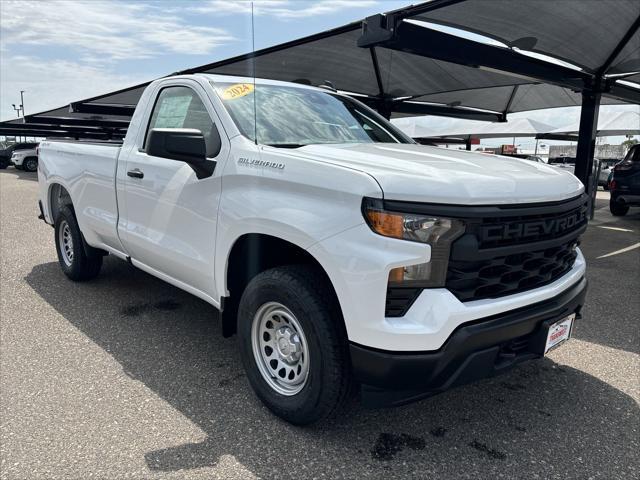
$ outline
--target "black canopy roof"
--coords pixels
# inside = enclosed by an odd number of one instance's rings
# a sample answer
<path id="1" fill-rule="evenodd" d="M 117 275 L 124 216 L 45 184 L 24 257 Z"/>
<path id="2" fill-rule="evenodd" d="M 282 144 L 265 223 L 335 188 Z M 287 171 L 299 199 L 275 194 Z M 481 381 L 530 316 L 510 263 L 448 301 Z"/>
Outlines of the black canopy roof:
<path id="1" fill-rule="evenodd" d="M 640 71 L 640 33 L 638 29 L 638 21 L 640 17 L 640 2 L 636 0 L 518 0 L 460 0 L 443 2 L 440 8 L 427 9 L 417 5 L 407 18 L 454 27 L 495 39 L 506 45 L 545 55 L 565 61 L 592 73 L 619 74 Z"/>

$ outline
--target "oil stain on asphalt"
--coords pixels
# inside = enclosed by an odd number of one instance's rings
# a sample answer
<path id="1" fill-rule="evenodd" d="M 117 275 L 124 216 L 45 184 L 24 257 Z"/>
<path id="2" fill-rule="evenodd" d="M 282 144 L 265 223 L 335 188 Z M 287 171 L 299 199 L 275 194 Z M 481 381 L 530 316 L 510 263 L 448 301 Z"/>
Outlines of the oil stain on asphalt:
<path id="1" fill-rule="evenodd" d="M 430 429 L 430 434 L 435 437 L 442 438 L 440 437 L 444 437 L 447 431 L 445 428 L 441 427 L 437 427 L 431 430 Z"/>
<path id="2" fill-rule="evenodd" d="M 426 445 L 424 438 L 412 436 L 404 433 L 399 435 L 388 433 L 381 433 L 378 437 L 371 451 L 371 455 L 373 459 L 381 461 L 389 461 L 393 459 L 395 455 L 404 449 L 407 448 L 414 450 L 421 450 L 425 449 Z"/>
<path id="3" fill-rule="evenodd" d="M 506 454 L 497 450 L 491 448 L 485 444 L 478 441 L 479 440 L 474 440 L 468 445 L 480 452 L 484 453 L 491 458 L 500 460 L 504 460 L 506 458 Z"/>

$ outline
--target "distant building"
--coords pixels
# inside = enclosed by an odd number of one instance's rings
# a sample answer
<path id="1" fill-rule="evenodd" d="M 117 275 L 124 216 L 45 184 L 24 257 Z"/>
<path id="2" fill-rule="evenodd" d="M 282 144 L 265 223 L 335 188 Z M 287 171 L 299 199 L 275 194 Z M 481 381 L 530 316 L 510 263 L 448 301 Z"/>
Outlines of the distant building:
<path id="1" fill-rule="evenodd" d="M 626 152 L 624 145 L 596 145 L 594 157 L 597 158 L 614 158 L 623 159 Z M 577 145 L 550 145 L 549 158 L 555 158 L 564 156 L 569 157 L 576 157 Z"/>

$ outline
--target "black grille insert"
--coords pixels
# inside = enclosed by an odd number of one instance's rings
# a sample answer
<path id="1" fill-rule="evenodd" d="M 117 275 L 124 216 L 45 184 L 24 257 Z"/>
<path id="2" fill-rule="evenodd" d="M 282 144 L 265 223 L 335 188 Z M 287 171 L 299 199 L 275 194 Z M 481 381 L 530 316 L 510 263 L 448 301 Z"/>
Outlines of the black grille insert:
<path id="1" fill-rule="evenodd" d="M 385 314 L 386 317 L 400 317 L 404 315 L 418 297 L 422 289 L 418 288 L 388 287 L 387 290 Z"/>
<path id="2" fill-rule="evenodd" d="M 467 301 L 506 295 L 516 293 L 538 287 L 551 282 L 563 275 L 571 268 L 577 255 L 576 248 L 578 244 L 576 239 L 558 246 L 545 249 L 491 258 L 474 262 L 450 260 L 447 277 L 447 288 L 462 301 Z"/>

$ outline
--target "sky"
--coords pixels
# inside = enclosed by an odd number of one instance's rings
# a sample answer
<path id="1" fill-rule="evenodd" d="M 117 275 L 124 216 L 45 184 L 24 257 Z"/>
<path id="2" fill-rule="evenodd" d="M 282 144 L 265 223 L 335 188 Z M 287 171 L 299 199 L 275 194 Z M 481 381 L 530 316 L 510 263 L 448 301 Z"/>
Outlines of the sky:
<path id="1" fill-rule="evenodd" d="M 240 0 L 0 0 L 0 121 L 17 117 L 11 104 L 20 104 L 20 90 L 24 90 L 24 102 L 26 114 L 38 112 L 163 76 L 179 70 L 224 59 L 251 51 L 251 2 Z M 255 48 L 259 49 L 305 36 L 361 19 L 369 15 L 394 9 L 410 4 L 412 0 L 258 0 L 254 2 Z M 578 114 L 578 108 L 536 111 L 525 116 L 559 127 L 571 123 Z M 451 120 L 431 116 L 426 122 L 445 123 Z M 606 111 L 639 108 L 638 107 L 601 107 Z"/>

